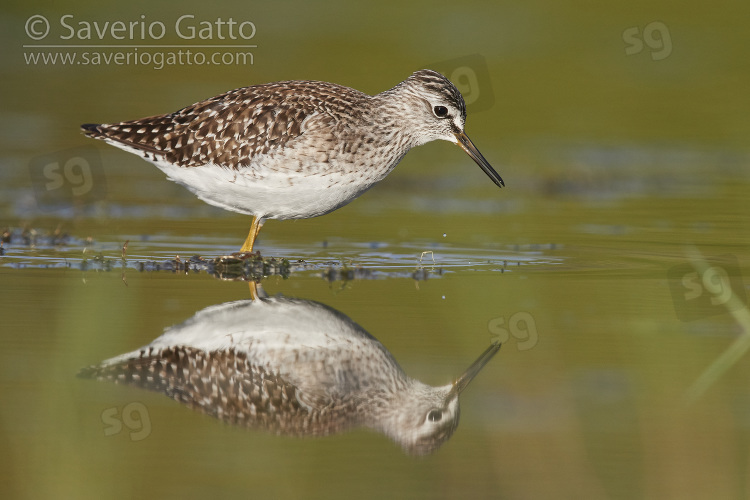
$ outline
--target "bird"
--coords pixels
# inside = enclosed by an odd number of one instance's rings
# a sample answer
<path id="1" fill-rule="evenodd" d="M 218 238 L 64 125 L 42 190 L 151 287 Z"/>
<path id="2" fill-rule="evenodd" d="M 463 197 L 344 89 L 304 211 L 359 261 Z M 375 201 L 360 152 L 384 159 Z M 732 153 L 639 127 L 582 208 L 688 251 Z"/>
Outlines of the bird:
<path id="1" fill-rule="evenodd" d="M 498 187 L 504 187 L 503 180 L 465 133 L 466 104 L 459 90 L 443 74 L 427 69 L 417 71 L 391 89 L 372 96 L 342 85 L 310 80 L 283 81 L 239 88 L 199 102 L 172 113 L 109 124 L 82 124 L 84 134 L 140 156 L 157 166 L 171 180 L 184 186 L 204 202 L 228 210 L 252 216 L 251 229 L 239 252 L 252 252 L 255 240 L 265 221 L 309 218 L 327 214 L 347 204 L 386 177 L 411 148 L 436 140 L 446 140 L 459 145 L 481 168 Z"/>
<path id="2" fill-rule="evenodd" d="M 321 303 L 279 295 L 228 302 L 207 307 L 184 322 L 166 329 L 162 335 L 146 346 L 80 370 L 79 377 L 128 385 L 165 394 L 193 410 L 209 415 L 232 425 L 283 435 L 302 437 L 328 436 L 358 427 L 370 428 L 385 434 L 411 455 L 425 455 L 434 452 L 451 437 L 457 427 L 460 414 L 458 397 L 500 348 L 500 343 L 492 343 L 465 372 L 451 383 L 436 388 L 407 376 L 386 347 L 346 315 Z"/>

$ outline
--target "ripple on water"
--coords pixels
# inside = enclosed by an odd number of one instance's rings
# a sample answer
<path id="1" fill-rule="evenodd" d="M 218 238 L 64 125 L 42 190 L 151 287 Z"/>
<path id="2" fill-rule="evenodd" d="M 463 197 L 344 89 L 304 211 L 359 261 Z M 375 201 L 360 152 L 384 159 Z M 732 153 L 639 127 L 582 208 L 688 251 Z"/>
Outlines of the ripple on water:
<path id="1" fill-rule="evenodd" d="M 416 279 L 439 276 L 445 273 L 461 271 L 506 272 L 523 265 L 542 266 L 560 264 L 563 260 L 556 245 L 516 245 L 499 248 L 485 248 L 453 246 L 438 242 L 356 242 L 339 239 L 308 247 L 282 246 L 265 239 L 262 250 L 263 257 L 271 256 L 280 262 L 287 261 L 289 273 L 315 272 L 341 279 L 408 277 Z M 15 268 L 71 268 L 85 270 L 105 270 L 132 268 L 142 271 L 173 271 L 191 263 L 193 271 L 213 271 L 213 267 L 202 264 L 214 261 L 218 256 L 231 255 L 236 249 L 236 241 L 232 239 L 196 237 L 187 239 L 164 235 L 147 237 L 136 235 L 123 235 L 119 242 L 96 241 L 68 235 L 26 229 L 9 231 L 3 238 L 1 266 Z M 123 254 L 122 241 L 129 241 L 128 247 Z"/>

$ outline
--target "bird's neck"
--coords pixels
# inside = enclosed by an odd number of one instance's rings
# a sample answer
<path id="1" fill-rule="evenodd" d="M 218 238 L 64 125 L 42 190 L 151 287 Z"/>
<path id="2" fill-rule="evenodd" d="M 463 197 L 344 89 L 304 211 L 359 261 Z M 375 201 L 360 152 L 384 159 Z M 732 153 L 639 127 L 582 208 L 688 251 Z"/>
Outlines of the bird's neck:
<path id="1" fill-rule="evenodd" d="M 377 132 L 382 141 L 387 143 L 391 149 L 399 153 L 401 158 L 412 148 L 422 144 L 418 139 L 418 135 L 413 132 L 419 127 L 419 123 L 410 123 L 414 114 L 409 111 L 414 105 L 414 97 L 408 93 L 402 91 L 397 87 L 371 97 L 372 106 L 369 106 L 364 118 Z"/>

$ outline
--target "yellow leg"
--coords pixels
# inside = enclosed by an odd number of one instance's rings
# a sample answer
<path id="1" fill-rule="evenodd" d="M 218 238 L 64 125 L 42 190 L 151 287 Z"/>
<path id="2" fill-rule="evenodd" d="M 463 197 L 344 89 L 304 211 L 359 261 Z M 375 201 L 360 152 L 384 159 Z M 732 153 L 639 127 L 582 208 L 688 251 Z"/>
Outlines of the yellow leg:
<path id="1" fill-rule="evenodd" d="M 244 253 L 247 252 L 252 252 L 253 248 L 254 242 L 259 232 L 265 221 L 265 219 L 257 217 L 253 217 L 251 228 L 247 237 L 240 251 Z"/>
<path id="2" fill-rule="evenodd" d="M 268 296 L 261 284 L 253 280 L 249 281 L 249 287 L 252 300 L 261 300 L 267 298 Z"/>

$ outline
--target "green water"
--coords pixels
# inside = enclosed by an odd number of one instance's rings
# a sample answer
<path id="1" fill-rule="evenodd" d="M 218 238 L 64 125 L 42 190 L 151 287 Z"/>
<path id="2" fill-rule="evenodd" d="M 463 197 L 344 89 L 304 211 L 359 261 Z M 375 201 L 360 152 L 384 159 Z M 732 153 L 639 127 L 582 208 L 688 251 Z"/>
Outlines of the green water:
<path id="1" fill-rule="evenodd" d="M 748 5 L 738 2 L 693 6 L 660 1 L 613 4 L 523 4 L 389 3 L 355 8 L 349 4 L 188 3 L 172 6 L 134 2 L 111 7 L 84 2 L 68 7 L 11 3 L 0 8 L 3 77 L 0 134 L 0 225 L 15 231 L 0 260 L 0 443 L 0 495 L 4 498 L 258 497 L 291 498 L 746 498 L 750 489 L 750 370 L 746 350 L 750 228 L 750 123 Z M 501 191 L 454 145 L 436 142 L 412 151 L 385 181 L 348 206 L 318 219 L 266 223 L 257 244 L 262 253 L 291 261 L 291 275 L 264 278 L 266 291 L 323 303 L 350 317 L 384 344 L 408 375 L 433 385 L 449 383 L 494 339 L 508 342 L 461 397 L 461 422 L 454 436 L 432 456 L 415 460 L 379 433 L 361 429 L 327 438 L 297 439 L 231 427 L 187 409 L 161 394 L 75 378 L 78 369 L 144 345 L 207 306 L 249 298 L 247 282 L 220 280 L 205 272 L 139 271 L 139 265 L 198 255 L 213 257 L 238 250 L 249 228 L 249 218 L 208 207 L 141 159 L 83 138 L 77 126 L 168 112 L 226 90 L 255 83 L 300 78 L 333 81 L 376 94 L 425 66 L 477 77 L 462 90 L 472 97 L 466 131 L 508 185 Z M 36 13 L 53 20 L 70 13 L 74 21 L 161 20 L 170 27 L 181 14 L 253 20 L 253 65 L 203 68 L 182 64 L 158 70 L 143 66 L 29 66 L 24 62 L 25 22 Z M 45 154 L 63 160 L 94 147 L 93 187 L 82 197 L 43 189 L 50 180 L 34 167 Z M 143 412 L 115 433 L 107 422 L 127 407 Z M 49 245 L 46 235 L 58 228 L 72 237 L 65 246 Z M 36 246 L 26 245 L 20 235 L 24 227 L 38 231 Z M 359 269 L 356 279 L 341 280 L 341 271 Z M 109 271 L 94 260 L 97 255 L 112 261 Z M 188 43 L 170 34 L 159 43 Z M 129 239 L 125 264 L 121 247 Z M 725 300 L 731 286 L 736 302 Z"/>

